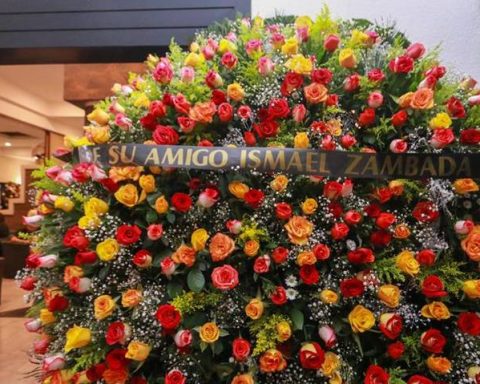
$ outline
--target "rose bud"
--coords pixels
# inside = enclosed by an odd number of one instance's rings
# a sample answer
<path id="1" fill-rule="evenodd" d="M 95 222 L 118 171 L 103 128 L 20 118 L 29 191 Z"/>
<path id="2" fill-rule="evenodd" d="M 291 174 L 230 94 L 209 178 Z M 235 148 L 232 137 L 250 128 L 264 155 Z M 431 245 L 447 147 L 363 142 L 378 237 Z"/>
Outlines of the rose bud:
<path id="1" fill-rule="evenodd" d="M 35 288 L 35 284 L 37 280 L 37 278 L 33 276 L 26 276 L 22 281 L 20 285 L 20 288 L 27 291 L 31 291 Z"/>
<path id="2" fill-rule="evenodd" d="M 208 87 L 212 88 L 212 89 L 221 87 L 223 84 L 223 80 L 220 75 L 216 71 L 212 70 L 210 70 L 207 74 L 205 78 L 205 83 L 206 83 Z"/>
<path id="3" fill-rule="evenodd" d="M 49 372 L 58 370 L 62 369 L 65 365 L 65 358 L 63 354 L 61 353 L 56 353 L 58 354 L 51 355 L 44 358 L 42 366 L 42 370 L 45 372 Z"/>
<path id="4" fill-rule="evenodd" d="M 475 95 L 468 98 L 469 105 L 471 106 L 476 105 L 480 105 L 480 93 L 479 95 Z"/>
<path id="5" fill-rule="evenodd" d="M 242 225 L 241 221 L 237 220 L 228 220 L 226 224 L 226 226 L 230 233 L 235 234 L 239 234 L 241 230 L 242 226 Z"/>
<path id="6" fill-rule="evenodd" d="M 186 384 L 187 380 L 187 379 L 184 374 L 180 370 L 176 369 L 171 369 L 165 376 L 165 381 L 164 379 L 165 384 Z"/>
<path id="7" fill-rule="evenodd" d="M 215 50 L 213 46 L 209 44 L 206 45 L 206 46 L 202 48 L 202 53 L 206 60 L 212 60 L 215 55 L 216 50 Z"/>
<path id="8" fill-rule="evenodd" d="M 376 43 L 379 37 L 379 34 L 375 31 L 367 31 L 365 32 L 368 37 L 366 44 L 370 47 Z"/>
<path id="9" fill-rule="evenodd" d="M 469 220 L 461 220 L 456 222 L 454 228 L 456 233 L 461 235 L 465 235 L 467 234 L 473 229 L 474 225 L 473 221 Z"/>
<path id="10" fill-rule="evenodd" d="M 132 261 L 137 267 L 142 268 L 147 268 L 151 266 L 152 262 L 152 257 L 151 253 L 147 250 L 145 249 L 141 249 L 134 254 Z"/>
<path id="11" fill-rule="evenodd" d="M 331 235 L 334 240 L 340 240 L 344 238 L 348 235 L 349 231 L 349 227 L 344 223 L 335 223 L 331 230 Z"/>
<path id="12" fill-rule="evenodd" d="M 202 192 L 201 192 L 198 199 L 197 204 L 198 205 L 204 208 L 210 208 L 218 201 L 219 197 L 219 192 L 217 189 L 213 188 L 207 188 Z"/>
<path id="13" fill-rule="evenodd" d="M 343 83 L 343 87 L 346 92 L 353 92 L 356 90 L 360 87 L 360 78 L 358 74 L 354 74 L 349 76 L 345 79 Z"/>
<path id="14" fill-rule="evenodd" d="M 269 57 L 263 56 L 258 59 L 257 67 L 258 71 L 262 76 L 266 76 L 270 74 L 274 69 L 275 68 L 275 64 L 273 62 Z"/>
<path id="15" fill-rule="evenodd" d="M 42 325 L 41 320 L 39 319 L 30 319 L 23 323 L 25 328 L 28 332 L 37 332 L 41 329 Z"/>
<path id="16" fill-rule="evenodd" d="M 397 342 L 389 344 L 387 348 L 387 352 L 389 356 L 390 357 L 395 360 L 399 359 L 403 354 L 405 350 L 405 346 L 403 342 L 399 341 L 397 341 Z"/>
<path id="17" fill-rule="evenodd" d="M 245 339 L 241 338 L 237 338 L 233 341 L 232 346 L 232 350 L 233 356 L 236 361 L 244 361 L 250 356 L 251 350 L 251 345 L 249 341 Z"/>
<path id="18" fill-rule="evenodd" d="M 227 68 L 228 69 L 234 69 L 238 62 L 238 58 L 232 53 L 231 52 L 227 52 L 225 53 L 224 53 L 221 60 L 221 64 Z"/>
<path id="19" fill-rule="evenodd" d="M 341 195 L 343 197 L 347 197 L 351 195 L 353 191 L 353 183 L 350 179 L 346 179 L 342 184 Z"/>
<path id="20" fill-rule="evenodd" d="M 333 328 L 328 325 L 324 325 L 320 327 L 319 328 L 318 333 L 320 338 L 322 339 L 325 344 L 326 348 L 329 349 L 333 347 L 336 344 L 337 340 L 335 332 Z"/>
<path id="21" fill-rule="evenodd" d="M 425 52 L 425 48 L 423 44 L 418 42 L 412 44 L 406 49 L 405 54 L 415 60 L 419 59 Z"/>
<path id="22" fill-rule="evenodd" d="M 48 337 L 41 337 L 43 338 L 34 341 L 33 344 L 33 349 L 35 353 L 41 355 L 45 354 L 47 350 L 49 345 L 50 345 L 50 341 Z"/>
<path id="23" fill-rule="evenodd" d="M 356 138 L 352 135 L 351 134 L 347 134 L 343 136 L 342 135 L 340 142 L 341 146 L 346 149 L 348 149 L 350 148 L 357 143 L 357 142 Z"/>
<path id="24" fill-rule="evenodd" d="M 376 108 L 380 107 L 383 103 L 384 99 L 383 95 L 379 92 L 373 92 L 369 94 L 367 101 L 369 107 L 372 108 Z"/>
<path id="25" fill-rule="evenodd" d="M 147 235 L 148 239 L 155 241 L 161 238 L 163 234 L 163 228 L 162 224 L 152 224 L 148 226 L 147 231 Z"/>
<path id="26" fill-rule="evenodd" d="M 408 119 L 408 115 L 406 111 L 402 110 L 392 115 L 392 116 L 391 122 L 392 120 L 392 125 L 396 127 L 400 127 L 404 125 Z"/>
<path id="27" fill-rule="evenodd" d="M 269 270 L 271 262 L 271 260 L 269 256 L 265 254 L 265 255 L 257 257 L 255 260 L 253 268 L 255 273 L 260 274 L 267 273 Z"/>
<path id="28" fill-rule="evenodd" d="M 465 90 L 467 90 L 467 91 L 472 89 L 476 86 L 477 82 L 476 80 L 471 77 L 466 77 L 465 80 L 464 78 L 460 84 L 460 87 Z"/>
<path id="29" fill-rule="evenodd" d="M 436 257 L 435 253 L 430 249 L 425 249 L 418 252 L 415 257 L 416 259 L 421 265 L 426 266 L 431 266 L 435 263 Z"/>
<path id="30" fill-rule="evenodd" d="M 51 255 L 42 256 L 38 258 L 39 262 L 39 265 L 37 265 L 41 268 L 52 268 L 57 264 L 58 260 L 58 255 L 51 254 Z"/>
<path id="31" fill-rule="evenodd" d="M 80 277 L 82 278 L 76 277 L 72 277 L 69 282 L 69 288 L 74 292 L 79 293 L 83 293 L 87 292 L 90 288 L 91 284 L 91 280 L 89 278 L 85 277 Z"/>
<path id="32" fill-rule="evenodd" d="M 192 83 L 195 77 L 195 69 L 189 66 L 184 66 L 186 67 L 182 67 L 180 76 L 183 83 L 187 83 L 188 84 Z"/>
<path id="33" fill-rule="evenodd" d="M 164 274 L 168 277 L 172 275 L 175 271 L 176 269 L 176 265 L 172 258 L 170 257 L 166 257 L 161 261 L 160 265 L 162 270 L 163 275 Z"/>
<path id="34" fill-rule="evenodd" d="M 187 348 L 192 344 L 193 338 L 191 331 L 187 329 L 183 330 L 178 330 L 174 337 L 174 341 L 177 347 L 182 350 L 183 349 Z"/>
<path id="35" fill-rule="evenodd" d="M 273 250 L 272 254 L 272 258 L 276 264 L 281 264 L 287 260 L 288 256 L 288 249 L 287 249 L 283 247 L 277 247 Z"/>
<path id="36" fill-rule="evenodd" d="M 420 82 L 417 88 L 418 89 L 427 88 L 431 89 L 435 88 L 437 82 L 437 78 L 433 76 L 427 76 Z"/>
<path id="37" fill-rule="evenodd" d="M 306 115 L 307 110 L 303 104 L 297 104 L 299 105 L 295 105 L 292 110 L 292 116 L 295 122 L 299 123 L 303 121 Z"/>
<path id="38" fill-rule="evenodd" d="M 313 248 L 312 250 L 315 256 L 318 261 L 323 261 L 329 259 L 331 253 L 330 249 L 327 245 L 323 244 L 316 244 Z"/>
<path id="39" fill-rule="evenodd" d="M 244 131 L 244 139 L 247 146 L 255 146 L 256 142 L 256 139 L 254 133 L 250 131 L 246 131 L 245 133 Z"/>
<path id="40" fill-rule="evenodd" d="M 132 125 L 132 121 L 125 115 L 121 113 L 119 113 L 115 115 L 115 119 L 114 121 L 117 126 L 126 131 L 129 130 Z"/>
<path id="41" fill-rule="evenodd" d="M 394 153 L 404 153 L 408 149 L 408 145 L 404 140 L 400 139 L 394 139 L 390 144 L 389 149 Z"/>
<path id="42" fill-rule="evenodd" d="M 355 225 L 361 222 L 361 221 L 363 217 L 358 211 L 353 210 L 349 210 L 344 214 L 344 218 L 345 222 L 349 225 Z"/>
<path id="43" fill-rule="evenodd" d="M 246 105 L 242 105 L 237 109 L 237 113 L 240 118 L 243 119 L 249 119 L 251 116 L 252 112 L 250 107 Z"/>
<path id="44" fill-rule="evenodd" d="M 338 47 L 340 43 L 340 38 L 337 36 L 333 34 L 331 34 L 327 36 L 324 41 L 324 49 L 328 52 L 334 52 Z"/>
<path id="45" fill-rule="evenodd" d="M 42 215 L 33 215 L 29 216 L 23 216 L 22 221 L 23 225 L 38 225 L 44 218 L 44 216 Z"/>

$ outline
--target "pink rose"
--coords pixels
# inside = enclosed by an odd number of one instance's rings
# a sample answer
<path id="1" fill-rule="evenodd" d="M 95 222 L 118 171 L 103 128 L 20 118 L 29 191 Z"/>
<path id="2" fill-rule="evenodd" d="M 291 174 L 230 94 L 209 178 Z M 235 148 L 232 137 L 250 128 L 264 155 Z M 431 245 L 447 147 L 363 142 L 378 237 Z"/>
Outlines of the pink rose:
<path id="1" fill-rule="evenodd" d="M 176 265 L 172 258 L 170 257 L 166 257 L 161 261 L 160 265 L 162 270 L 162 273 L 166 275 L 168 277 L 172 275 L 175 271 L 176 267 Z"/>
<path id="2" fill-rule="evenodd" d="M 372 108 L 376 108 L 380 107 L 383 103 L 384 99 L 383 95 L 379 92 L 373 92 L 369 94 L 367 101 L 369 107 Z"/>
<path id="3" fill-rule="evenodd" d="M 221 61 L 222 65 L 226 67 L 228 69 L 233 69 L 237 65 L 238 59 L 232 52 L 227 52 L 223 54 Z"/>
<path id="4" fill-rule="evenodd" d="M 163 228 L 162 224 L 152 224 L 148 226 L 147 231 L 147 235 L 150 240 L 157 240 L 161 238 L 163 234 Z"/>
<path id="5" fill-rule="evenodd" d="M 193 338 L 192 334 L 190 330 L 178 330 L 174 337 L 174 341 L 177 347 L 181 349 L 188 347 L 192 344 Z"/>
<path id="6" fill-rule="evenodd" d="M 188 84 L 193 82 L 193 81 L 195 77 L 195 69 L 189 66 L 184 66 L 186 67 L 182 67 L 181 72 L 181 81 Z"/>
<path id="7" fill-rule="evenodd" d="M 200 194 L 197 203 L 200 206 L 205 208 L 209 208 L 211 207 L 218 201 L 219 197 L 219 192 L 217 189 L 213 188 L 207 188 L 202 192 Z"/>
<path id="8" fill-rule="evenodd" d="M 338 47 L 340 43 L 340 39 L 338 36 L 331 34 L 327 36 L 324 41 L 324 49 L 329 52 L 334 52 Z"/>
<path id="9" fill-rule="evenodd" d="M 270 267 L 271 261 L 270 257 L 268 255 L 264 255 L 256 258 L 253 268 L 255 273 L 260 274 L 266 273 L 268 272 Z"/>
<path id="10" fill-rule="evenodd" d="M 42 338 L 33 342 L 33 349 L 36 354 L 40 354 L 41 355 L 45 354 L 47 350 L 50 343 L 50 340 L 47 338 L 49 337 L 42 337 Z"/>
<path id="11" fill-rule="evenodd" d="M 246 105 L 242 105 L 237 109 L 237 113 L 240 118 L 243 119 L 249 119 L 251 116 L 252 112 L 250 107 Z"/>
<path id="12" fill-rule="evenodd" d="M 425 52 L 425 48 L 423 44 L 418 42 L 410 45 L 406 50 L 405 54 L 415 60 L 419 59 Z"/>
<path id="13" fill-rule="evenodd" d="M 89 278 L 85 277 L 80 278 L 78 277 L 72 277 L 69 282 L 69 287 L 73 292 L 78 293 L 83 293 L 87 292 L 90 288 L 91 284 L 91 280 Z"/>
<path id="14" fill-rule="evenodd" d="M 30 332 L 37 332 L 41 329 L 42 325 L 40 319 L 30 319 L 25 322 L 24 321 L 24 326 L 27 331 Z"/>
<path id="15" fill-rule="evenodd" d="M 264 56 L 258 59 L 257 67 L 258 71 L 262 76 L 266 76 L 271 73 L 274 69 L 275 68 L 275 64 L 273 62 L 269 57 Z"/>
<path id="16" fill-rule="evenodd" d="M 115 123 L 116 125 L 124 130 L 129 130 L 129 129 L 132 125 L 132 121 L 127 116 L 122 113 L 117 113 L 115 116 Z"/>
<path id="17" fill-rule="evenodd" d="M 23 224 L 26 225 L 38 225 L 44 218 L 44 216 L 42 215 L 33 215 L 31 216 L 23 216 L 22 221 Z"/>
<path id="18" fill-rule="evenodd" d="M 476 95 L 475 95 L 468 98 L 468 102 L 470 106 L 476 105 L 480 105 L 480 94 Z"/>
<path id="19" fill-rule="evenodd" d="M 343 148 L 347 149 L 351 147 L 357 143 L 357 142 L 356 138 L 352 135 L 351 134 L 347 134 L 343 136 L 342 135 L 340 142 L 340 143 Z"/>
<path id="20" fill-rule="evenodd" d="M 230 290 L 234 288 L 238 285 L 239 281 L 238 277 L 238 273 L 236 269 L 229 265 L 222 265 L 224 266 L 214 268 L 211 275 L 212 282 L 215 288 L 225 291 Z"/>
<path id="21" fill-rule="evenodd" d="M 262 44 L 261 40 L 255 39 L 251 39 L 253 40 L 250 40 L 246 43 L 245 48 L 248 55 L 251 55 L 256 52 L 260 52 L 262 48 L 263 44 Z"/>
<path id="22" fill-rule="evenodd" d="M 343 86 L 344 90 L 348 92 L 352 92 L 358 89 L 360 85 L 360 79 L 359 75 L 355 73 L 347 77 L 344 81 Z"/>
<path id="23" fill-rule="evenodd" d="M 408 145 L 404 140 L 400 139 L 394 139 L 390 144 L 390 146 L 389 147 L 392 152 L 397 153 L 404 153 L 408 149 Z"/>
<path id="24" fill-rule="evenodd" d="M 48 255 L 42 256 L 38 258 L 39 264 L 38 266 L 41 268 L 52 268 L 57 265 L 58 259 L 58 255 L 50 254 L 52 255 Z"/>
<path id="25" fill-rule="evenodd" d="M 344 197 L 346 197 L 352 194 L 353 190 L 353 183 L 350 179 L 346 179 L 342 184 L 341 192 L 341 196 Z"/>
<path id="26" fill-rule="evenodd" d="M 436 149 L 441 149 L 447 146 L 454 141 L 455 137 L 453 132 L 451 128 L 446 129 L 440 128 L 442 129 L 435 129 L 432 137 L 430 141 L 430 144 Z"/>
<path id="27" fill-rule="evenodd" d="M 58 354 L 51 355 L 44 358 L 42 366 L 42 370 L 45 372 L 49 372 L 58 370 L 62 369 L 65 365 L 65 358 L 63 354 L 61 353 L 56 353 Z"/>
<path id="28" fill-rule="evenodd" d="M 158 63 L 153 72 L 153 76 L 156 81 L 162 84 L 169 84 L 173 77 L 173 68 L 170 62 L 167 58 L 161 58 L 160 62 Z"/>
<path id="29" fill-rule="evenodd" d="M 335 332 L 333 328 L 328 325 L 324 325 L 320 327 L 319 328 L 318 333 L 320 338 L 322 339 L 325 344 L 326 348 L 330 348 L 334 346 L 335 345 L 337 340 Z"/>
<path id="30" fill-rule="evenodd" d="M 228 220 L 226 224 L 226 226 L 230 233 L 235 234 L 239 234 L 241 230 L 242 226 L 242 225 L 241 221 L 237 220 Z"/>
<path id="31" fill-rule="evenodd" d="M 454 228 L 456 233 L 461 235 L 465 235 L 467 234 L 473 229 L 474 225 L 473 221 L 469 220 L 460 220 L 455 223 Z"/>
<path id="32" fill-rule="evenodd" d="M 209 88 L 213 89 L 221 87 L 223 84 L 223 80 L 219 73 L 213 70 L 209 70 L 205 78 L 205 82 Z"/>
<path id="33" fill-rule="evenodd" d="M 295 105 L 292 110 L 292 116 L 295 122 L 299 123 L 303 121 L 306 115 L 307 109 L 306 111 L 306 107 L 302 104 L 297 104 L 299 105 Z"/>

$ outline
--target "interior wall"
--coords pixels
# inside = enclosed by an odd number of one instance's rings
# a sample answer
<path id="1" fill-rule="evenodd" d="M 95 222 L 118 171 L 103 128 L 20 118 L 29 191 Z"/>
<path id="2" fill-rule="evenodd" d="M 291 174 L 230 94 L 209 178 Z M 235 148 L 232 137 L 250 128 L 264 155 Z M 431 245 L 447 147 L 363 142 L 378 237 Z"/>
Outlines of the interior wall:
<path id="1" fill-rule="evenodd" d="M 21 174 L 22 166 L 36 167 L 36 164 L 32 161 L 30 162 L 23 160 L 10 157 L 0 156 L 0 164 L 2 164 L 0 175 L 0 182 L 14 182 L 20 185 L 21 181 Z"/>

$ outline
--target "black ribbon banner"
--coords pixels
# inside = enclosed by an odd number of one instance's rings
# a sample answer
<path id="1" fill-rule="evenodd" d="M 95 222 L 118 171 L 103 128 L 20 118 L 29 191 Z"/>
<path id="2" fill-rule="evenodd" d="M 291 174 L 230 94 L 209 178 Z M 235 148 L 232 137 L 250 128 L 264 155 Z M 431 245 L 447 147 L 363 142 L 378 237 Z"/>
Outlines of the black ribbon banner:
<path id="1" fill-rule="evenodd" d="M 308 149 L 257 147 L 212 147 L 128 144 L 105 144 L 107 145 L 85 146 L 77 148 L 76 158 L 81 162 L 92 162 L 102 167 L 134 165 L 174 168 L 212 170 L 226 170 L 253 169 L 264 172 L 280 172 L 331 177 L 366 178 L 400 178 L 419 179 L 428 177 L 445 178 L 480 178 L 480 154 L 443 153 L 439 154 L 405 153 L 401 154 L 387 153 L 368 153 L 333 151 L 323 151 Z"/>

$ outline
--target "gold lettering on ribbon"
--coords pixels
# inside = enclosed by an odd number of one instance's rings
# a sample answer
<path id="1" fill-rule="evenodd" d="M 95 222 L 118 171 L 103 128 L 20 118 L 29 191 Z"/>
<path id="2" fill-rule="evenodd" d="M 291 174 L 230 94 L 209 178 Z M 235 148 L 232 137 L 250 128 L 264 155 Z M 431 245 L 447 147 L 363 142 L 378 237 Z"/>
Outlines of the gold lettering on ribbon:
<path id="1" fill-rule="evenodd" d="M 426 174 L 428 171 L 428 175 L 431 176 L 436 176 L 437 174 L 437 172 L 432 159 L 429 155 L 428 157 L 426 157 L 423 163 L 422 167 L 420 171 L 420 175 L 423 176 L 427 176 Z"/>
<path id="2" fill-rule="evenodd" d="M 457 171 L 457 177 L 461 177 L 459 176 L 466 177 L 470 177 L 471 175 L 471 170 L 470 161 L 468 157 L 463 157 Z"/>
<path id="3" fill-rule="evenodd" d="M 286 165 L 285 162 L 285 152 L 282 150 L 278 150 L 275 157 L 273 151 L 269 149 L 267 149 L 264 154 L 264 168 L 270 170 L 275 170 L 277 169 L 284 170 Z"/>
<path id="4" fill-rule="evenodd" d="M 100 151 L 100 147 L 96 146 L 95 148 L 94 146 L 92 153 L 93 157 L 92 161 L 93 163 L 97 163 L 97 162 L 101 156 Z"/>
<path id="5" fill-rule="evenodd" d="M 184 153 L 183 149 L 180 148 L 175 151 L 172 148 L 168 147 L 170 148 L 166 148 L 161 162 L 163 166 L 171 166 L 175 164 L 179 166 L 183 166 L 183 157 Z"/>
<path id="6" fill-rule="evenodd" d="M 388 175 L 401 174 L 403 169 L 403 165 L 402 158 L 400 157 L 396 157 L 395 161 L 392 161 L 392 157 L 389 155 L 385 157 L 380 173 L 381 174 L 388 176 Z"/>
<path id="7" fill-rule="evenodd" d="M 257 150 L 253 149 L 255 150 L 250 150 L 248 153 L 248 161 L 249 159 L 251 163 L 250 167 L 254 168 L 258 168 L 261 164 L 261 158 L 258 156 L 261 154 L 260 150 Z"/>
<path id="8" fill-rule="evenodd" d="M 362 155 L 352 154 L 347 154 L 347 158 L 351 160 L 350 161 L 347 165 L 345 172 L 346 175 L 355 175 L 360 173 L 354 169 L 358 166 L 362 159 Z"/>
<path id="9" fill-rule="evenodd" d="M 192 156 L 192 164 L 198 167 L 205 167 L 208 163 L 208 156 L 209 150 L 205 148 L 203 149 L 197 149 L 193 151 Z M 201 159 L 200 160 L 200 155 L 202 155 Z"/>
<path id="10" fill-rule="evenodd" d="M 446 176 L 451 176 L 455 172 L 456 166 L 455 160 L 453 158 L 445 156 L 441 156 L 438 158 L 439 162 L 439 176 L 448 177 Z"/>
<path id="11" fill-rule="evenodd" d="M 241 169 L 245 169 L 247 166 L 247 151 L 244 149 L 242 149 L 240 153 L 240 159 L 239 164 Z"/>
<path id="12" fill-rule="evenodd" d="M 296 152 L 292 152 L 292 156 L 291 157 L 286 168 L 288 170 L 290 170 L 291 167 L 293 167 L 297 168 L 297 172 L 301 172 L 303 168 L 303 166 L 299 152 L 295 151 Z"/>
<path id="13" fill-rule="evenodd" d="M 328 175 L 331 173 L 327 165 L 327 154 L 325 153 L 321 153 L 320 156 L 320 164 L 319 169 L 320 173 L 327 175 Z"/>
<path id="14" fill-rule="evenodd" d="M 209 165 L 215 168 L 221 168 L 228 164 L 229 157 L 228 152 L 224 150 L 213 150 L 209 155 Z M 221 154 L 220 162 L 217 163 L 215 158 L 217 154 Z"/>
<path id="15" fill-rule="evenodd" d="M 114 165 L 118 163 L 120 158 L 119 156 L 120 156 L 119 148 L 117 145 L 113 145 L 111 146 L 110 146 L 108 151 L 109 159 L 109 163 L 110 165 Z"/>
<path id="16" fill-rule="evenodd" d="M 148 165 L 150 161 L 152 165 L 159 165 L 160 163 L 159 156 L 158 152 L 156 148 L 152 148 L 146 158 L 145 157 L 144 165 Z"/>
<path id="17" fill-rule="evenodd" d="M 129 157 L 127 152 L 128 148 L 126 145 L 123 145 L 120 150 L 120 159 L 121 163 L 128 164 L 134 163 L 134 160 L 137 147 L 135 146 L 131 147 L 131 152 Z"/>
<path id="18" fill-rule="evenodd" d="M 309 173 L 313 174 L 317 173 L 317 170 L 319 166 L 317 153 L 313 152 L 307 152 L 306 155 L 306 172 Z"/>
<path id="19" fill-rule="evenodd" d="M 363 169 L 361 173 L 363 175 L 367 174 L 368 175 L 377 176 L 378 174 L 378 167 L 377 160 L 375 156 L 373 156 L 369 158 Z"/>
<path id="20" fill-rule="evenodd" d="M 411 156 L 407 156 L 405 160 L 405 175 L 408 177 L 412 177 L 418 174 L 418 157 Z"/>

